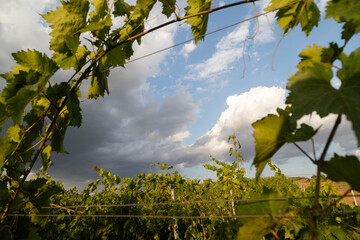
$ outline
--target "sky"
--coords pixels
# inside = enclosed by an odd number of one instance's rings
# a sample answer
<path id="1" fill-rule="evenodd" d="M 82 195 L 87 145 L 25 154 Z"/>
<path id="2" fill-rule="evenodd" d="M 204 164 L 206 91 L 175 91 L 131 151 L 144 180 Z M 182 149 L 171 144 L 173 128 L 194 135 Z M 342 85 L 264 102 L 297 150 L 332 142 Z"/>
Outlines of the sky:
<path id="1" fill-rule="evenodd" d="M 96 165 L 121 177 L 134 177 L 143 172 L 147 173 L 158 171 L 149 164 L 158 162 L 170 164 L 185 177 L 202 179 L 214 178 L 214 174 L 204 169 L 203 165 L 211 162 L 210 154 L 217 159 L 231 163 L 235 159 L 228 154 L 230 145 L 226 141 L 234 132 L 242 146 L 242 150 L 247 177 L 255 177 L 255 167 L 250 168 L 254 155 L 254 144 L 252 123 L 270 113 L 275 113 L 277 107 L 284 107 L 287 79 L 296 72 L 296 66 L 300 59 L 298 55 L 306 46 L 316 44 L 326 46 L 332 41 L 342 44 L 339 34 L 342 26 L 331 20 L 324 20 L 324 8 L 326 0 L 317 1 L 322 11 L 321 21 L 308 38 L 297 28 L 282 40 L 272 60 L 275 49 L 281 37 L 271 30 L 269 22 L 277 32 L 282 32 L 275 26 L 274 13 L 268 14 L 268 20 L 263 16 L 258 18 L 259 30 L 256 36 L 257 20 L 247 21 L 210 35 L 196 45 L 191 41 L 166 51 L 126 64 L 124 68 L 112 69 L 109 79 L 110 94 L 96 100 L 81 101 L 83 120 L 81 128 L 69 128 L 65 140 L 65 148 L 70 154 L 52 154 L 53 165 L 49 171 L 52 177 L 65 183 L 66 187 L 76 186 L 81 189 L 98 177 L 93 169 Z M 0 73 L 8 72 L 15 63 L 11 56 L 12 52 L 29 49 L 36 49 L 52 56 L 49 47 L 49 27 L 39 14 L 55 9 L 59 2 L 52 0 L 14 0 L 0 2 Z M 170 25 L 143 37 L 141 45 L 134 45 L 135 59 L 192 38 L 190 27 L 184 23 Z M 287 176 L 302 176 L 309 177 L 315 173 L 315 166 L 292 145 L 286 145 L 271 159 Z M 245 4 L 211 14 L 209 18 L 208 33 L 255 15 L 252 4 Z M 360 155 L 355 137 L 347 120 L 343 119 L 329 150 L 328 158 L 334 153 Z M 314 139 L 316 154 L 319 156 L 336 117 L 332 116 L 321 119 L 315 114 L 301 118 L 298 123 L 304 122 L 321 129 Z M 161 5 L 156 4 L 145 25 L 148 30 L 168 20 L 161 15 Z M 58 71 L 52 81 L 66 81 L 73 71 Z M 344 49 L 348 53 L 359 46 L 360 38 L 356 35 Z M 258 14 L 268 5 L 269 0 L 256 2 Z M 311 142 L 299 144 L 312 156 Z M 236 1 L 214 1 L 214 8 Z M 85 97 L 89 81 L 86 81 L 80 89 Z M 185 7 L 185 0 L 177 2 L 179 8 Z M 0 78 L 0 90 L 5 86 L 5 80 Z M 265 169 L 263 176 L 271 176 L 269 169 Z M 335 77 L 332 82 L 336 88 L 338 83 Z M 39 170 L 39 164 L 34 167 Z"/>

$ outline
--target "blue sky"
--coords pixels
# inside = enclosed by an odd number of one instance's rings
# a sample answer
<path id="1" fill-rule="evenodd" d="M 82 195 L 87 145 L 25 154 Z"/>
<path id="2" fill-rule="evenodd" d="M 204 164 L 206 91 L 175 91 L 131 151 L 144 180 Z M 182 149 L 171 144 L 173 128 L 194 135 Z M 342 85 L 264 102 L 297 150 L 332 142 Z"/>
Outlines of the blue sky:
<path id="1" fill-rule="evenodd" d="M 272 70 L 272 57 L 276 46 L 280 38 L 270 28 L 265 17 L 259 17 L 259 33 L 252 39 L 247 39 L 256 32 L 256 20 L 249 21 L 208 36 L 196 46 L 191 42 L 146 58 L 127 64 L 125 69 L 113 69 L 109 79 L 110 95 L 103 99 L 84 101 L 82 105 L 84 120 L 81 129 L 70 128 L 64 143 L 70 155 L 53 155 L 54 165 L 49 173 L 57 179 L 63 180 L 68 187 L 74 185 L 83 187 L 97 176 L 92 169 L 94 165 L 122 176 L 134 176 L 142 172 L 156 171 L 149 164 L 157 162 L 164 162 L 172 165 L 184 175 L 193 178 L 203 178 L 214 177 L 202 168 L 202 164 L 209 163 L 209 153 L 220 160 L 233 161 L 228 155 L 227 137 L 235 131 L 241 143 L 248 177 L 254 177 L 254 168 L 250 169 L 254 151 L 251 123 L 275 111 L 276 107 L 283 107 L 286 94 L 285 88 L 288 77 L 295 73 L 301 50 L 314 43 L 325 46 L 332 41 L 342 43 L 339 34 L 342 26 L 331 20 L 325 20 L 322 14 L 322 20 L 308 38 L 297 28 L 283 39 L 275 55 L 274 68 Z M 49 49 L 49 28 L 38 14 L 56 8 L 57 2 L 48 0 L 16 1 L 4 1 L 0 3 L 0 69 L 2 73 L 7 72 L 14 63 L 9 53 L 22 49 L 34 48 L 52 55 Z M 135 52 L 133 59 L 192 38 L 190 28 L 185 24 L 174 24 L 144 37 L 140 46 L 134 46 Z M 292 146 L 286 146 L 272 159 L 286 175 L 311 176 L 315 171 L 315 167 Z M 252 4 L 247 4 L 220 11 L 210 15 L 208 32 L 215 30 L 245 19 L 254 15 Z M 355 154 L 359 152 L 348 122 L 344 121 L 339 129 L 331 149 L 342 154 Z M 314 115 L 300 120 L 317 127 L 322 125 L 321 130 L 315 140 L 318 155 L 334 121 L 334 116 L 322 119 Z M 161 16 L 161 5 L 156 5 L 145 27 L 150 28 L 158 25 L 167 20 Z M 346 51 L 359 47 L 359 35 L 349 43 Z M 71 75 L 71 72 L 58 72 L 54 81 L 60 81 Z M 269 1 L 260 1 L 256 3 L 258 13 L 267 5 Z M 269 19 L 276 31 L 281 32 L 275 25 L 273 14 L 269 14 Z M 215 7 L 235 1 L 214 1 Z M 85 82 L 81 89 L 84 95 L 89 82 Z M 309 144 L 301 144 L 307 151 L 312 152 Z M 178 1 L 178 7 L 184 6 L 185 1 Z M 0 87 L 4 87 L 4 81 L 0 80 Z M 325 1 L 321 0 L 319 6 L 324 6 Z M 268 169 L 263 175 L 270 175 Z M 242 78 L 245 61 L 246 69 Z"/>

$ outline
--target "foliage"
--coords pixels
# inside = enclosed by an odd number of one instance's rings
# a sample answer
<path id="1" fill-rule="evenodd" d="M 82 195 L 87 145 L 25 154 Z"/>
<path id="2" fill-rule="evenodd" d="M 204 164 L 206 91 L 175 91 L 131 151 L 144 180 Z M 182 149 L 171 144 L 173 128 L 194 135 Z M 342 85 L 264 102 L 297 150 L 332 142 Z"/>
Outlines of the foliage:
<path id="1" fill-rule="evenodd" d="M 353 131 L 360 147 L 359 108 L 360 100 L 360 89 L 359 80 L 360 76 L 359 63 L 360 48 L 356 49 L 348 56 L 343 52 L 344 48 L 353 35 L 360 31 L 359 14 L 355 13 L 359 9 L 360 5 L 358 1 L 338 0 L 333 0 L 327 2 L 326 13 L 326 18 L 332 18 L 340 23 L 344 23 L 342 37 L 345 41 L 342 47 L 332 41 L 327 48 L 315 44 L 304 49 L 299 55 L 302 59 L 297 66 L 298 71 L 289 78 L 287 86 L 289 93 L 286 99 L 287 109 L 278 109 L 278 115 L 271 114 L 253 123 L 256 154 L 253 163 L 257 169 L 257 179 L 267 163 L 285 143 L 292 143 L 302 151 L 317 167 L 315 191 L 315 197 L 312 211 L 310 212 L 312 224 L 310 238 L 317 239 L 323 236 L 326 238 L 330 236 L 321 232 L 320 219 L 328 208 L 320 204 L 320 186 L 321 172 L 325 173 L 330 180 L 337 181 L 347 181 L 353 189 L 359 189 L 358 173 L 360 169 L 359 159 L 355 156 L 340 156 L 336 154 L 330 161 L 326 161 L 327 151 L 339 125 L 343 114 L 351 122 Z M 308 36 L 314 26 L 318 26 L 319 16 L 319 11 L 314 1 L 308 1 L 304 0 L 287 6 L 276 13 L 277 23 L 284 31 L 284 36 L 299 23 L 303 32 Z M 319 159 L 314 159 L 307 154 L 295 143 L 299 141 L 309 141 L 318 131 L 303 123 L 298 129 L 297 122 L 301 117 L 314 113 L 318 114 L 321 118 L 336 113 L 337 118 Z M 270 11 L 282 5 L 288 4 L 292 1 L 281 1 L 273 0 L 266 10 Z M 333 73 L 333 67 L 337 70 L 336 75 L 341 81 L 341 86 L 335 89 L 331 84 Z M 341 68 L 333 65 L 337 59 L 342 63 Z M 344 235 L 333 235 L 332 236 L 343 240 Z M 342 227 L 333 227 L 337 229 L 341 232 Z"/>
<path id="2" fill-rule="evenodd" d="M 133 218 L 106 219 L 100 222 L 92 218 L 58 216 L 54 218 L 43 218 L 38 214 L 61 213 L 63 208 L 54 209 L 44 208 L 51 202 L 63 206 L 123 203 L 171 202 L 170 186 L 177 186 L 178 201 L 190 201 L 224 199 L 231 199 L 231 193 L 238 198 L 255 198 L 274 196 L 303 196 L 269 161 L 284 144 L 310 140 L 318 131 L 305 124 L 297 125 L 299 119 L 314 112 L 323 117 L 333 114 L 338 115 L 320 158 L 316 160 L 306 155 L 318 168 L 315 184 L 307 192 L 315 195 L 314 202 L 302 199 L 287 203 L 284 208 L 272 203 L 258 203 L 254 209 L 265 209 L 270 218 L 259 218 L 248 221 L 216 218 L 178 221 L 179 230 L 184 238 L 215 239 L 221 236 L 235 236 L 239 229 L 238 238 L 255 237 L 301 239 L 311 238 L 338 239 L 359 237 L 358 215 L 342 216 L 342 211 L 350 211 L 349 207 L 322 199 L 332 188 L 321 190 L 320 181 L 322 171 L 331 180 L 348 182 L 352 188 L 359 190 L 358 174 L 360 167 L 357 156 L 340 156 L 336 154 L 329 162 L 325 159 L 328 149 L 343 115 L 351 122 L 353 131 L 360 147 L 360 91 L 359 78 L 360 48 L 347 55 L 342 51 L 352 37 L 360 31 L 359 2 L 348 0 L 332 0 L 327 3 L 326 18 L 332 18 L 343 25 L 342 38 L 345 44 L 330 43 L 328 47 L 314 45 L 303 50 L 297 72 L 289 78 L 287 86 L 289 93 L 286 99 L 288 106 L 253 123 L 256 155 L 253 164 L 257 167 L 256 182 L 244 177 L 245 169 L 238 169 L 242 160 L 239 150 L 241 146 L 234 136 L 228 138 L 234 143 L 228 154 L 234 154 L 237 161 L 231 165 L 213 159 L 215 166 L 206 164 L 205 168 L 216 172 L 218 179 L 204 181 L 185 179 L 175 171 L 164 174 L 141 174 L 136 178 L 120 178 L 100 169 L 96 169 L 102 180 L 97 180 L 81 193 L 74 189 L 67 191 L 49 177 L 45 170 L 52 165 L 51 152 L 67 153 L 63 143 L 68 127 L 80 127 L 82 122 L 80 85 L 87 80 L 91 81 L 85 99 L 96 99 L 109 93 L 108 78 L 111 69 L 124 65 L 134 53 L 133 44 L 141 44 L 141 37 L 157 28 L 145 31 L 144 24 L 157 0 L 139 0 L 135 1 L 114 0 L 112 6 L 106 0 L 67 0 L 54 10 L 41 15 L 52 27 L 50 47 L 54 54 L 50 57 L 35 50 L 20 51 L 12 54 L 17 64 L 10 72 L 0 75 L 8 82 L 0 95 L 0 131 L 4 124 L 9 125 L 0 138 L 0 204 L 1 216 L 0 235 L 2 239 L 44 238 L 49 239 L 93 239 L 122 237 L 143 239 L 151 236 L 160 239 L 172 237 L 172 222 L 165 219 Z M 272 0 L 266 11 L 282 8 L 276 12 L 277 23 L 284 31 L 284 36 L 299 25 L 307 37 L 318 23 L 320 16 L 315 0 Z M 233 214 L 232 206 L 225 202 L 212 207 L 201 204 L 157 206 L 150 205 L 113 209 L 92 208 L 66 209 L 66 213 L 89 214 L 109 213 L 116 214 L 170 215 L 174 213 L 188 215 L 200 215 Z M 197 44 L 204 37 L 212 2 L 207 0 L 188 0 L 184 18 L 175 13 L 176 0 L 160 0 L 164 15 L 169 18 L 175 15 L 176 19 L 160 26 L 183 20 L 190 25 Z M 59 69 L 75 71 L 72 77 L 59 83 L 51 82 L 54 75 Z M 266 164 L 278 172 L 274 179 L 259 179 Z M 299 212 L 310 216 L 310 226 L 303 217 L 277 218 L 275 213 L 279 212 L 291 215 Z M 42 161 L 42 167 L 34 180 L 27 179 L 39 157 Z M 339 89 L 334 88 L 329 81 L 333 78 L 333 67 L 342 84 Z M 10 214 L 30 214 L 31 218 L 12 218 Z M 114 30 L 113 23 L 117 17 L 123 24 Z M 242 213 L 243 205 L 237 204 L 237 212 Z M 338 60 L 342 63 L 341 68 L 333 65 Z M 159 165 L 164 170 L 171 170 L 165 165 Z M 101 182 L 102 191 L 95 192 Z"/>

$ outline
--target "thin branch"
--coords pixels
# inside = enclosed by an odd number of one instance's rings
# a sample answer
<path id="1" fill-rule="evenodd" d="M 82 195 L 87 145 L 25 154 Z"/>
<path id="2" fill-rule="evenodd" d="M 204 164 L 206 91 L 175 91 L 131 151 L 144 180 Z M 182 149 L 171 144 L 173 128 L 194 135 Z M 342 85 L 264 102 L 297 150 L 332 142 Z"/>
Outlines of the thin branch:
<path id="1" fill-rule="evenodd" d="M 335 203 L 337 203 L 342 199 L 347 196 L 347 194 L 351 192 L 352 189 L 351 188 L 349 189 L 342 195 L 327 207 L 322 211 L 325 213 L 333 206 L 337 204 Z"/>
<path id="2" fill-rule="evenodd" d="M 299 145 L 294 142 L 292 143 L 306 156 L 315 164 L 316 164 L 316 161 L 307 154 Z"/>

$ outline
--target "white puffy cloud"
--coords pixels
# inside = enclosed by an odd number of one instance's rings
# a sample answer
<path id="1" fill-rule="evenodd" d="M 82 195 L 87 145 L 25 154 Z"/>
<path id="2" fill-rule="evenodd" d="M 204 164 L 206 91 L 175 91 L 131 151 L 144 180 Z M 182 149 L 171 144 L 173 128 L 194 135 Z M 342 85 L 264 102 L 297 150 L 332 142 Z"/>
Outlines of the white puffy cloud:
<path id="1" fill-rule="evenodd" d="M 201 63 L 195 64 L 188 66 L 190 73 L 187 78 L 195 79 L 199 77 L 204 78 L 215 78 L 219 75 L 229 70 L 230 65 L 243 56 L 243 46 L 242 42 L 245 40 L 249 33 L 250 22 L 245 22 L 237 27 L 235 30 L 229 33 L 218 42 L 216 46 L 216 50 L 212 57 L 208 59 Z"/>
<path id="2" fill-rule="evenodd" d="M 195 50 L 196 46 L 194 42 L 190 42 L 190 43 L 185 44 L 183 48 L 181 49 L 180 54 L 184 56 L 186 59 L 189 55 L 189 54 Z"/>

